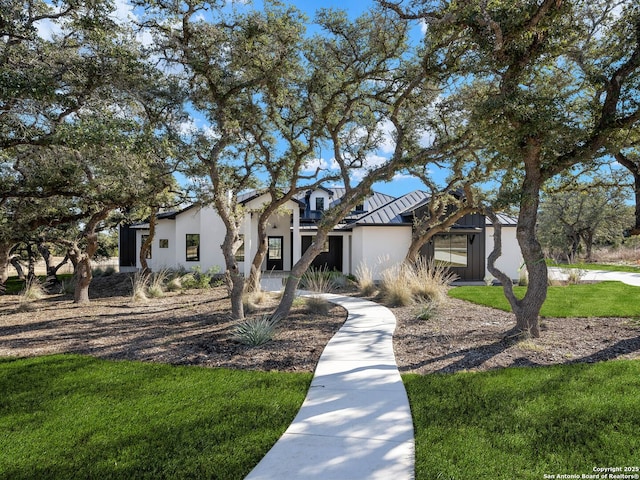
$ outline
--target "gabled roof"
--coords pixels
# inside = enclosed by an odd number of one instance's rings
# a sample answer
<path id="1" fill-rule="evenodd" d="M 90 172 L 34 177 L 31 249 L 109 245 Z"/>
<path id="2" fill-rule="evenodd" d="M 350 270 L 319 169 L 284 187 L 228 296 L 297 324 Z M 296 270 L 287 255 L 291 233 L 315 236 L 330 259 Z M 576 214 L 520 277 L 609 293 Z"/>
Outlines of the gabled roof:
<path id="1" fill-rule="evenodd" d="M 499 213 L 495 213 L 498 219 L 502 226 L 517 226 L 517 217 L 512 216 L 507 214 Z M 488 216 L 486 216 L 486 226 L 492 226 L 493 224 Z"/>
<path id="2" fill-rule="evenodd" d="M 393 200 L 381 206 L 377 209 L 362 216 L 354 223 L 357 225 L 388 225 L 409 224 L 403 218 L 403 213 L 415 209 L 416 206 L 422 203 L 426 199 L 430 197 L 427 192 L 416 190 Z"/>
<path id="3" fill-rule="evenodd" d="M 237 199 L 240 204 L 245 204 L 263 195 L 267 195 L 269 194 L 268 190 L 263 189 L 261 190 L 253 190 L 239 194 L 238 193 Z M 298 196 L 294 195 L 294 197 L 290 199 L 302 206 L 304 206 L 304 202 L 300 200 Z"/>

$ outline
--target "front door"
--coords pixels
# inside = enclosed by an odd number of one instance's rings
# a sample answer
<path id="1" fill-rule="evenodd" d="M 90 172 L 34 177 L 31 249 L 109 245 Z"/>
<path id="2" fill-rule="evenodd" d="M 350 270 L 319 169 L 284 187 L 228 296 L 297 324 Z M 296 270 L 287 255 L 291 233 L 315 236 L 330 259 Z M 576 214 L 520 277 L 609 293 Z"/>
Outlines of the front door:
<path id="1" fill-rule="evenodd" d="M 267 262 L 266 267 L 268 271 L 277 270 L 283 270 L 283 236 L 269 236 L 268 239 Z"/>

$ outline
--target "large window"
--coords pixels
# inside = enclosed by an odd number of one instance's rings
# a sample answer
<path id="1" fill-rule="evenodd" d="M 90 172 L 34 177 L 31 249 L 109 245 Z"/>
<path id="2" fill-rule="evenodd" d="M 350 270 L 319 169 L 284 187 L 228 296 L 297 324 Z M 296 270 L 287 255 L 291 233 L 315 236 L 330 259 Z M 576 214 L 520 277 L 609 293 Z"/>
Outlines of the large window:
<path id="1" fill-rule="evenodd" d="M 468 267 L 467 235 L 453 234 L 449 235 L 439 235 L 434 238 L 434 259 L 439 263 L 445 266 L 452 267 Z"/>
<path id="2" fill-rule="evenodd" d="M 186 261 L 200 261 L 200 234 L 186 234 Z"/>

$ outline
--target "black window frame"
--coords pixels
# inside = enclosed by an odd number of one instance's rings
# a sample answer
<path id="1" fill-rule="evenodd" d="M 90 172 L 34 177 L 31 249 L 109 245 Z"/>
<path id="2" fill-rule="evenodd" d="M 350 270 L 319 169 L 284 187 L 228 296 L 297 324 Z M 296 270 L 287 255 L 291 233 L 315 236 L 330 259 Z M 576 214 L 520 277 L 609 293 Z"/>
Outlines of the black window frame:
<path id="1" fill-rule="evenodd" d="M 186 240 L 185 261 L 190 262 L 196 262 L 200 261 L 200 234 L 191 234 L 187 233 L 185 238 Z M 195 256 L 191 255 L 189 251 L 190 248 L 196 247 L 196 251 Z M 198 240 L 194 243 L 193 241 L 190 242 L 190 238 Z"/>

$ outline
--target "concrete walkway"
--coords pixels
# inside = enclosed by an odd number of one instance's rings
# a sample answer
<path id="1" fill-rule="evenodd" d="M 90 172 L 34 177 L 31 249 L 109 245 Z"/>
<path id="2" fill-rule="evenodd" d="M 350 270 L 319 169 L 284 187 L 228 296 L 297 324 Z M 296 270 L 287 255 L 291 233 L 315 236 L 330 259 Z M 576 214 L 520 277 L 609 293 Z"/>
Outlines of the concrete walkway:
<path id="1" fill-rule="evenodd" d="M 247 480 L 317 479 L 328 480 L 405 480 L 414 478 L 414 439 L 412 418 L 406 393 L 396 365 L 392 342 L 392 335 L 396 325 L 396 320 L 391 310 L 364 299 L 328 294 L 324 298 L 347 309 L 349 314 L 346 322 L 330 341 L 321 355 L 309 392 L 297 416 L 281 438 L 248 476 Z"/>
<path id="2" fill-rule="evenodd" d="M 581 280 L 590 281 L 619 281 L 632 286 L 640 286 L 640 273 L 622 272 L 616 272 L 600 270 L 582 270 L 586 273 L 581 278 Z M 554 279 L 565 280 L 568 276 L 567 269 L 563 269 L 558 267 L 549 267 L 548 270 L 549 278 Z"/>

